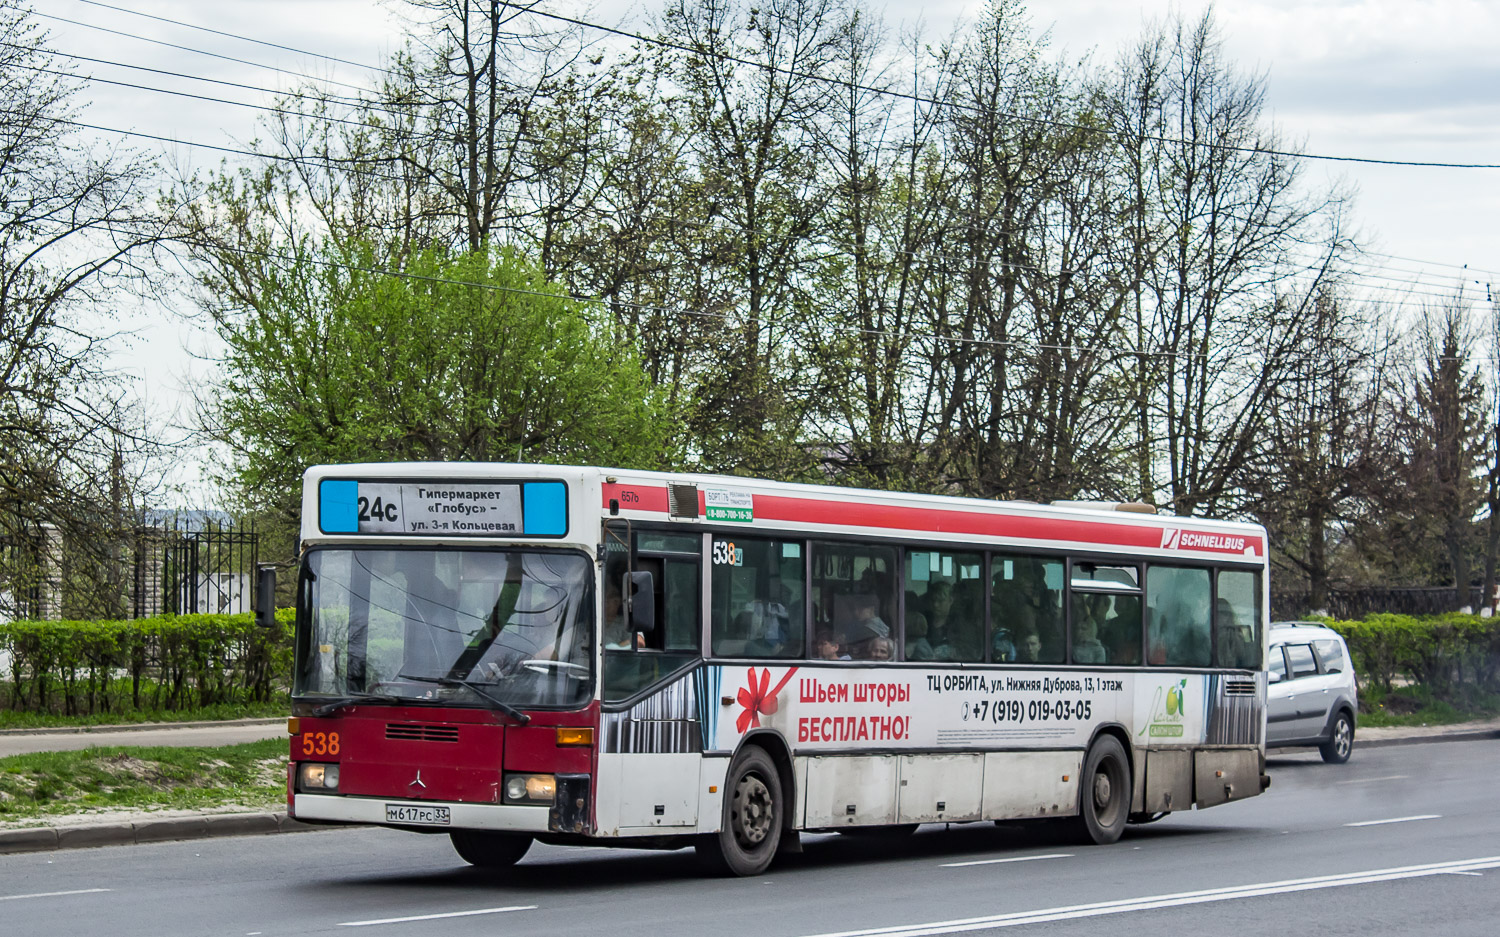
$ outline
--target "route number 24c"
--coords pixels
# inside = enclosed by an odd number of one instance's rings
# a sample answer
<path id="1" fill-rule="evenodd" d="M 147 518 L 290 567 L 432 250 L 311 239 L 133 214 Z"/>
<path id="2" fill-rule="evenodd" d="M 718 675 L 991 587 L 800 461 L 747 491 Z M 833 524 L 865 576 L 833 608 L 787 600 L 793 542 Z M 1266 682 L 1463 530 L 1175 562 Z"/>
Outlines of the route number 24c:
<path id="1" fill-rule="evenodd" d="M 358 521 L 367 522 L 372 520 L 390 522 L 395 522 L 398 518 L 398 508 L 396 504 L 386 502 L 380 497 L 373 498 L 373 502 L 369 498 L 361 496 L 358 500 Z"/>

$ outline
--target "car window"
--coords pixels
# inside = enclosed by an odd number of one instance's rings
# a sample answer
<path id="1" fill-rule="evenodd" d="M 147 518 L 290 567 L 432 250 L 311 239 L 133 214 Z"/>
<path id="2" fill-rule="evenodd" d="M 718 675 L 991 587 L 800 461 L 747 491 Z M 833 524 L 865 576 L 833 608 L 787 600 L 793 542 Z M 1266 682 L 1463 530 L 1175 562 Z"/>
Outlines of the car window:
<path id="1" fill-rule="evenodd" d="M 1269 652 L 1269 656 L 1268 669 L 1270 673 L 1275 675 L 1284 680 L 1286 679 L 1287 671 L 1283 652 L 1281 646 L 1273 646 Z"/>
<path id="2" fill-rule="evenodd" d="M 1301 644 L 1285 646 L 1292 679 L 1317 674 L 1317 668 L 1311 645 Z"/>
<path id="3" fill-rule="evenodd" d="M 1325 673 L 1344 673 L 1347 668 L 1344 650 L 1341 642 L 1336 639 L 1325 639 L 1312 642 Z"/>

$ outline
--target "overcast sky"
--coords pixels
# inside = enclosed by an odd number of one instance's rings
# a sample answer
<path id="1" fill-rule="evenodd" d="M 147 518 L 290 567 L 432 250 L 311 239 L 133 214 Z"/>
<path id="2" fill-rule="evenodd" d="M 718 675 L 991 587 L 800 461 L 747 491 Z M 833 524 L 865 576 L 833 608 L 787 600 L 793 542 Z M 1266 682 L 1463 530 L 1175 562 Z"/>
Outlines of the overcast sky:
<path id="1" fill-rule="evenodd" d="M 1235 0 L 1215 6 L 1231 62 L 1266 76 L 1268 117 L 1304 152 L 1392 160 L 1500 164 L 1500 3 L 1483 0 Z M 1353 222 L 1369 250 L 1364 285 L 1383 299 L 1409 289 L 1419 297 L 1465 285 L 1481 312 L 1495 312 L 1485 296 L 1488 282 L 1500 287 L 1496 224 L 1500 216 L 1500 170 L 1398 167 L 1311 162 L 1308 180 L 1340 180 L 1356 188 Z M 59 52 L 272 88 L 284 87 L 295 79 L 259 68 L 141 41 L 143 37 L 324 78 L 360 83 L 372 77 L 365 69 L 206 33 L 77 0 L 33 0 Z M 108 0 L 114 6 L 360 63 L 377 64 L 403 41 L 395 4 L 356 0 Z M 89 122 L 192 142 L 231 146 L 255 137 L 255 110 L 94 83 L 86 90 Z M 1177 9 L 1195 18 L 1207 5 L 1193 0 L 1037 0 L 1028 6 L 1035 26 L 1051 29 L 1054 52 L 1071 60 L 1092 52 L 1095 62 L 1107 62 L 1140 33 L 1143 23 Z M 165 310 L 150 310 L 132 324 L 140 337 L 116 359 L 142 378 L 158 412 L 169 413 L 206 368 L 188 353 L 208 348 L 205 337 Z M 927 36 L 943 35 L 984 6 L 974 0 L 891 0 L 883 7 L 888 26 L 898 30 L 922 15 Z M 268 96 L 81 60 L 73 65 L 78 74 L 261 104 Z M 598 0 L 588 20 L 638 23 L 656 3 Z M 221 153 L 136 141 L 199 165 L 216 163 Z M 550 9 L 576 13 L 581 7 L 560 1 Z"/>

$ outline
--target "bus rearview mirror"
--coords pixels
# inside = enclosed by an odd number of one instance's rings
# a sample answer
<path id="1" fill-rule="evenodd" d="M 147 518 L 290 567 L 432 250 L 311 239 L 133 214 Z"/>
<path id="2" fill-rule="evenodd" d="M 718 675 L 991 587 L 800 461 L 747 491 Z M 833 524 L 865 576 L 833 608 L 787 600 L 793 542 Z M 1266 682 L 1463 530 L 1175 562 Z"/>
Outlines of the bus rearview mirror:
<path id="1" fill-rule="evenodd" d="M 260 564 L 257 569 L 257 580 L 255 600 L 255 620 L 257 625 L 263 628 L 275 628 L 275 588 L 276 574 L 274 564 Z"/>
<path id="2" fill-rule="evenodd" d="M 648 570 L 628 573 L 629 618 L 632 631 L 647 633 L 656 630 L 653 575 Z"/>

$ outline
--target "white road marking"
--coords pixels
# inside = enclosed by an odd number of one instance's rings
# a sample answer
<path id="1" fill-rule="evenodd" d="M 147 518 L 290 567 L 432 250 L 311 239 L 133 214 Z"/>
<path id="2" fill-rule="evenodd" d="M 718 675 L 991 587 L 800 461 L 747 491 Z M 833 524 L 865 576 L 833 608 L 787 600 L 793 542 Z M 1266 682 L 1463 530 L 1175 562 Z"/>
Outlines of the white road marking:
<path id="1" fill-rule="evenodd" d="M 1402 779 L 1407 779 L 1411 776 L 1399 774 L 1388 776 L 1369 778 L 1355 779 L 1336 782 L 1337 784 L 1342 785 L 1379 782 L 1384 781 Z"/>
<path id="2" fill-rule="evenodd" d="M 112 890 L 105 888 L 92 888 L 77 890 L 4 896 L 0 896 L 0 901 L 67 896 L 74 895 L 107 892 Z"/>
<path id="3" fill-rule="evenodd" d="M 1040 855 L 1006 858 L 949 863 L 945 863 L 940 867 L 952 868 L 1006 863 L 1053 859 L 1072 857 L 1075 854 L 1047 854 Z"/>
<path id="4" fill-rule="evenodd" d="M 442 913 L 351 922 L 340 922 L 338 926 L 367 926 L 472 916 L 530 910 L 535 910 L 539 906 L 515 906 Z"/>
<path id="5" fill-rule="evenodd" d="M 1111 901 L 1088 904 L 943 921 L 820 934 L 811 937 L 933 937 L 937 935 L 967 932 L 1222 901 L 1480 870 L 1500 867 L 1500 856 L 1289 880 Z"/>
<path id="6" fill-rule="evenodd" d="M 1396 823 L 1436 819 L 1441 818 L 1441 815 L 1417 815 L 1413 816 L 1349 823 L 1343 825 L 1347 827 L 1363 827 Z"/>

